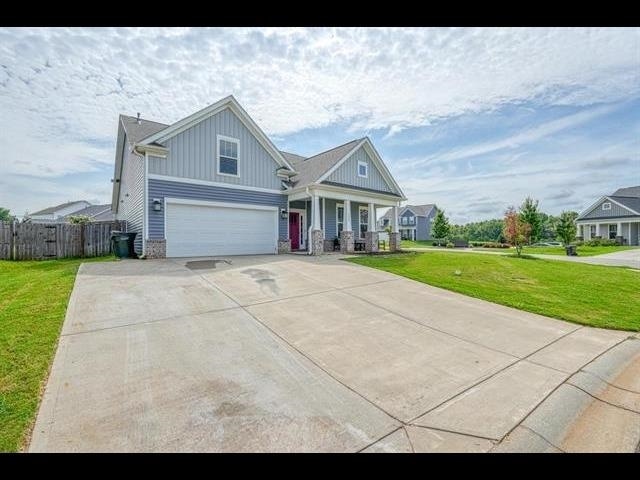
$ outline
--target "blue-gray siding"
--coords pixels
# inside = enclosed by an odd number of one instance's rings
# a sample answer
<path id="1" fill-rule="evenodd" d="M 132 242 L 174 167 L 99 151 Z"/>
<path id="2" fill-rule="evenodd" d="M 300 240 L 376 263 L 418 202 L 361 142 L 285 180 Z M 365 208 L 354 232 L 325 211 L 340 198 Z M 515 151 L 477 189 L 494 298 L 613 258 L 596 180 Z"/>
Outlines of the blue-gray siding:
<path id="1" fill-rule="evenodd" d="M 416 240 L 426 240 L 430 239 L 430 225 L 428 221 L 427 217 L 417 217 L 416 234 Z"/>
<path id="2" fill-rule="evenodd" d="M 164 202 L 164 197 L 209 201 L 236 203 L 267 206 L 287 207 L 287 199 L 285 195 L 213 186 L 197 185 L 179 182 L 149 179 L 148 184 L 148 205 L 149 211 L 148 216 L 149 220 L 148 231 L 150 239 L 164 239 L 164 211 L 153 211 L 152 199 L 158 198 Z M 288 219 L 283 219 L 279 214 L 279 238 L 288 238 Z"/>
<path id="3" fill-rule="evenodd" d="M 334 172 L 325 180 L 329 182 L 333 182 L 345 185 L 349 185 L 387 192 L 394 193 L 394 190 L 387 183 L 363 147 L 361 147 L 350 157 Z M 357 168 L 359 160 L 368 162 L 368 178 L 359 177 Z"/>
<path id="4" fill-rule="evenodd" d="M 137 155 L 133 154 L 129 151 L 129 145 L 125 137 L 123 152 L 123 161 L 120 190 L 120 194 L 117 219 L 122 219 L 126 221 L 126 227 L 128 232 L 137 232 L 134 244 L 136 253 L 141 254 L 143 247 L 143 216 L 144 194 L 144 159 Z"/>
<path id="5" fill-rule="evenodd" d="M 325 239 L 333 240 L 337 235 L 336 212 L 336 205 L 344 202 L 328 198 L 325 201 L 326 211 Z M 367 204 L 351 202 L 351 212 L 352 228 L 356 239 L 359 231 L 359 207 L 362 206 L 369 208 Z M 369 230 L 374 229 L 376 226 L 371 224 L 371 215 L 369 221 Z"/>
<path id="6" fill-rule="evenodd" d="M 226 109 L 165 141 L 165 146 L 170 150 L 166 159 L 150 159 L 148 173 L 228 183 L 232 185 L 252 186 L 280 190 L 281 182 L 276 176 L 275 172 L 279 165 L 231 110 Z M 217 134 L 239 139 L 239 160 L 238 165 L 239 177 L 217 175 Z"/>
<path id="7" fill-rule="evenodd" d="M 637 216 L 632 212 L 627 209 L 620 206 L 606 199 L 601 202 L 592 210 L 582 217 L 580 217 L 580 220 L 595 219 L 601 219 L 608 218 L 612 219 L 620 217 Z M 602 210 L 602 203 L 611 203 L 611 210 Z"/>

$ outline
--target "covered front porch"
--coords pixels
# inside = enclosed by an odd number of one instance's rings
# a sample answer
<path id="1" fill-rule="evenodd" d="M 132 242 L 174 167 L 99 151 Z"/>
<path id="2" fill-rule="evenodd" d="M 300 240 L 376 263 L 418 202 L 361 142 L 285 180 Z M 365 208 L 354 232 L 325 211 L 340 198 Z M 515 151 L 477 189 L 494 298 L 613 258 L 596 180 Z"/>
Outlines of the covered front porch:
<path id="1" fill-rule="evenodd" d="M 398 196 L 381 192 L 321 185 L 312 187 L 289 194 L 288 209 L 288 246 L 291 251 L 305 251 L 310 254 L 319 255 L 325 252 L 340 251 L 344 253 L 351 253 L 359 251 L 378 252 L 378 232 L 376 228 L 377 208 L 393 207 L 393 218 L 397 220 L 397 208 L 400 200 Z M 399 249 L 399 234 L 396 220 L 392 224 L 392 232 L 389 236 L 389 246 L 391 251 Z"/>
<path id="2" fill-rule="evenodd" d="M 578 230 L 577 236 L 582 238 L 586 241 L 597 238 L 616 240 L 622 245 L 628 245 L 635 246 L 640 245 L 640 217 L 623 221 L 604 220 L 600 221 L 591 220 L 579 221 L 577 223 Z"/>

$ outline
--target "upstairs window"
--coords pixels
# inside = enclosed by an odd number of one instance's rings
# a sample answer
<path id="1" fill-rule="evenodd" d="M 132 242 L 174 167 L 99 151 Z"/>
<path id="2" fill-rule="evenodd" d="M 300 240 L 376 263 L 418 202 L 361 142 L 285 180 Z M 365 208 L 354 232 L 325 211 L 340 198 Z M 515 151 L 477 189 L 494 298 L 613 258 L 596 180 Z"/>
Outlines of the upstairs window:
<path id="1" fill-rule="evenodd" d="M 239 140 L 232 138 L 218 135 L 217 140 L 218 140 L 217 159 L 217 173 L 220 175 L 239 176 L 238 162 L 239 160 Z"/>
<path id="2" fill-rule="evenodd" d="M 368 163 L 363 161 L 358 161 L 358 176 L 361 177 L 367 178 L 368 176 Z"/>
<path id="3" fill-rule="evenodd" d="M 611 204 L 610 202 L 606 202 L 602 204 L 602 210 L 611 210 Z"/>

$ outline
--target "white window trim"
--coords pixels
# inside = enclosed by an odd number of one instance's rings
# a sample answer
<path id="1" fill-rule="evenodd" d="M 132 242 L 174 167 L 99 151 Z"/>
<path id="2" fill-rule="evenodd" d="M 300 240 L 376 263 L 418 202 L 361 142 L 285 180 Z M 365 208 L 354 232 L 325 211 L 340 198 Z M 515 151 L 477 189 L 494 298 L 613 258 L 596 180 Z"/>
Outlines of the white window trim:
<path id="1" fill-rule="evenodd" d="M 358 177 L 364 178 L 368 178 L 368 174 L 369 168 L 368 162 L 360 160 L 358 160 L 358 168 L 357 173 Z M 360 172 L 360 166 L 365 166 L 366 171 L 365 175 L 361 175 Z"/>
<path id="2" fill-rule="evenodd" d="M 226 176 L 238 178 L 240 177 L 240 143 L 239 139 L 218 134 L 216 142 L 216 174 L 222 176 Z M 235 143 L 237 147 L 237 160 L 236 158 L 237 166 L 237 174 L 233 174 L 225 173 L 220 172 L 220 141 L 222 140 L 229 142 Z"/>
<path id="3" fill-rule="evenodd" d="M 611 204 L 610 202 L 606 202 L 602 204 L 602 210 L 611 210 Z"/>
<path id="4" fill-rule="evenodd" d="M 339 233 L 338 224 L 341 223 L 343 224 L 343 231 L 344 229 L 344 203 L 336 203 L 336 217 L 335 215 L 336 221 L 336 237 L 339 237 Z M 339 222 L 338 209 L 340 207 L 342 207 L 343 211 L 343 221 L 341 222 Z"/>
<path id="5" fill-rule="evenodd" d="M 361 235 L 361 224 L 362 226 L 360 212 L 365 209 L 368 213 L 368 206 L 364 206 L 360 205 L 358 209 L 358 239 L 363 239 L 367 236 L 363 237 L 359 235 Z M 370 222 L 369 213 L 368 215 L 368 222 L 366 223 L 367 227 L 367 231 L 369 231 Z"/>

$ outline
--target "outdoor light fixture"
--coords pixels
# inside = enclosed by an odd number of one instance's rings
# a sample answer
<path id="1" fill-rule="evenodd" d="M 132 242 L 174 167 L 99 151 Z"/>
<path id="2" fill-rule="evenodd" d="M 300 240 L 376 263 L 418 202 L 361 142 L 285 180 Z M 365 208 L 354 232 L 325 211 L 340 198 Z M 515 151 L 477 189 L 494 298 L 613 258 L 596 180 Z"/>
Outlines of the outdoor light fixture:
<path id="1" fill-rule="evenodd" d="M 159 199 L 155 198 L 151 201 L 153 202 L 153 210 L 156 211 L 161 211 L 162 209 L 162 201 Z"/>
<path id="2" fill-rule="evenodd" d="M 288 215 L 286 208 L 282 208 L 280 212 L 281 216 L 282 219 L 286 219 Z"/>

